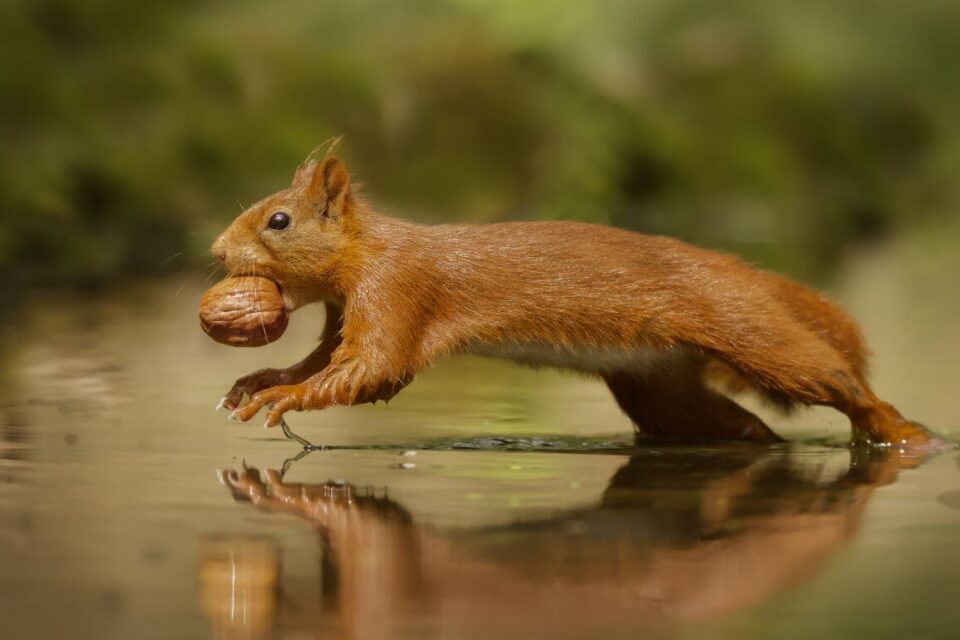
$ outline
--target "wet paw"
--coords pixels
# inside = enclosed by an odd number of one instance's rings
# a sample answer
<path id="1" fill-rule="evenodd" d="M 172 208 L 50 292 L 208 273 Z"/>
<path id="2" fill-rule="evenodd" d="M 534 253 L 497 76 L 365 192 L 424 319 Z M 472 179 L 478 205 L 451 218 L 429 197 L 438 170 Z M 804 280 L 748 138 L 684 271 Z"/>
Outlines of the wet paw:
<path id="1" fill-rule="evenodd" d="M 881 438 L 872 437 L 872 433 L 855 430 L 851 445 L 856 446 L 891 448 L 910 453 L 915 456 L 926 456 L 948 451 L 957 448 L 956 444 L 943 439 L 919 423 L 897 417 L 885 423 Z"/>
<path id="2" fill-rule="evenodd" d="M 250 397 L 263 390 L 282 385 L 288 384 L 293 381 L 287 370 L 267 368 L 257 371 L 238 379 L 216 407 L 217 411 L 223 408 L 234 410 L 240 405 L 245 396 Z"/>
<path id="3" fill-rule="evenodd" d="M 301 385 L 281 385 L 260 391 L 252 395 L 246 403 L 234 410 L 230 417 L 243 422 L 249 421 L 253 417 L 265 406 L 269 409 L 264 427 L 272 427 L 278 425 L 284 413 L 291 410 L 304 410 L 304 399 L 306 395 L 306 389 Z"/>
<path id="4" fill-rule="evenodd" d="M 897 440 L 893 442 L 893 446 L 902 448 L 919 453 L 931 454 L 944 452 L 956 448 L 956 444 L 944 440 L 919 423 L 903 420 L 897 434 Z"/>

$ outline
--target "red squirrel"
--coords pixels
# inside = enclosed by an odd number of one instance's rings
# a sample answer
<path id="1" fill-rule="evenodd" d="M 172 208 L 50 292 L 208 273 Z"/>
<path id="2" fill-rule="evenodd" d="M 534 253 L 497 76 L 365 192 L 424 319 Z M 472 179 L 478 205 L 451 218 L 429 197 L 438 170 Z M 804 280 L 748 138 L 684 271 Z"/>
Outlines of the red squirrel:
<path id="1" fill-rule="evenodd" d="M 675 239 L 580 222 L 548 221 L 423 225 L 379 215 L 353 188 L 346 166 L 334 155 L 316 151 L 296 170 L 291 186 L 261 200 L 242 213 L 214 242 L 210 251 L 235 275 L 253 274 L 275 281 L 288 312 L 317 301 L 326 304 L 327 322 L 319 346 L 302 361 L 286 369 L 265 369 L 239 379 L 221 402 L 236 420 L 249 421 L 262 407 L 269 407 L 265 426 L 276 426 L 285 412 L 389 400 L 440 356 L 459 353 L 492 356 L 534 366 L 555 367 L 601 377 L 639 432 L 653 437 L 729 439 L 769 442 L 780 439 L 762 420 L 707 384 L 715 379 L 752 389 L 786 409 L 798 405 L 827 405 L 849 416 L 854 443 L 928 447 L 941 441 L 873 394 L 865 379 L 867 350 L 859 327 L 845 312 L 814 291 L 778 275 L 751 267 L 735 257 L 691 246 Z"/>

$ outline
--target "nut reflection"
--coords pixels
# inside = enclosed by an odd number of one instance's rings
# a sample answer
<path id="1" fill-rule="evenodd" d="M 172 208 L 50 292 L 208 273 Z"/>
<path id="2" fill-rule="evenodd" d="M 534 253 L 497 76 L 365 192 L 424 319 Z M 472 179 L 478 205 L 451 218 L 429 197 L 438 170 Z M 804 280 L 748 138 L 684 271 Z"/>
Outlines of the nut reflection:
<path id="1" fill-rule="evenodd" d="M 198 570 L 198 589 L 201 608 L 221 638 L 254 638 L 266 636 L 274 625 L 277 612 L 280 565 L 278 546 L 269 538 L 239 536 L 219 536 L 204 538 L 200 544 Z"/>

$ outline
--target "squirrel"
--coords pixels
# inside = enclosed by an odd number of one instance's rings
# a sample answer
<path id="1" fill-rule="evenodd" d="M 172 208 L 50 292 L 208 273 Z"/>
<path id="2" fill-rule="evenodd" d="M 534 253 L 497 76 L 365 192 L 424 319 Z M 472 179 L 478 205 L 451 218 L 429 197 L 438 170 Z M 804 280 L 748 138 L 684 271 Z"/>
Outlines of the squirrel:
<path id="1" fill-rule="evenodd" d="M 826 405 L 845 413 L 852 423 L 852 443 L 929 448 L 944 444 L 936 436 L 877 397 L 866 382 L 867 350 L 859 327 L 843 310 L 812 290 L 779 275 L 754 268 L 734 256 L 692 246 L 678 240 L 583 222 L 547 221 L 423 225 L 377 214 L 352 185 L 347 168 L 335 155 L 317 149 L 297 168 L 291 185 L 246 209 L 214 242 L 210 251 L 234 275 L 256 275 L 276 282 L 288 313 L 310 303 L 325 303 L 327 320 L 318 348 L 288 369 L 264 369 L 238 379 L 218 405 L 232 410 L 231 418 L 246 422 L 267 406 L 266 428 L 278 425 L 284 413 L 389 400 L 439 357 L 455 353 L 490 356 L 541 367 L 555 367 L 600 377 L 641 434 L 658 438 L 721 439 L 773 442 L 781 440 L 763 421 L 716 388 L 751 388 L 786 410 L 797 405 Z"/>

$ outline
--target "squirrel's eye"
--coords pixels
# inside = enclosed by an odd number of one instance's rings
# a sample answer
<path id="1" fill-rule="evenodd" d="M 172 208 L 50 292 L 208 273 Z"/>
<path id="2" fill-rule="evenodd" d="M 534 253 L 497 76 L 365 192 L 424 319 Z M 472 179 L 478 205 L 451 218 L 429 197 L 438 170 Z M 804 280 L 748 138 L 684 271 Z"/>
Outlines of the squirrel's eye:
<path id="1" fill-rule="evenodd" d="M 269 229 L 278 230 L 282 230 L 288 227 L 290 223 L 290 216 L 283 212 L 275 212 L 270 218 L 267 225 Z"/>

